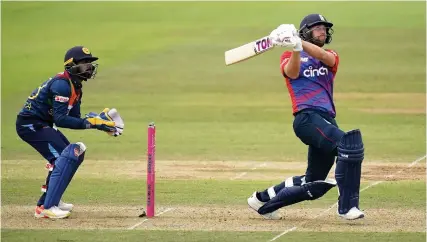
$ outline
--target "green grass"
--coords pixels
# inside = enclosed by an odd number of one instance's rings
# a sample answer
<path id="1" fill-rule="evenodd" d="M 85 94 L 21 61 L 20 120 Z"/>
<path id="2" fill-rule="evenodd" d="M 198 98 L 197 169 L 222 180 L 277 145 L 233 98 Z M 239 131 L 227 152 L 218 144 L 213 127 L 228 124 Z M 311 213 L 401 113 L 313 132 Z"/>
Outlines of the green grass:
<path id="1" fill-rule="evenodd" d="M 306 155 L 306 147 L 293 135 L 289 96 L 278 69 L 278 62 L 281 50 L 276 50 L 235 66 L 225 67 L 223 61 L 224 51 L 266 34 L 283 21 L 297 24 L 312 4 L 336 25 L 332 47 L 341 54 L 341 62 L 334 91 L 345 97 L 345 93 L 402 93 L 403 97 L 384 99 L 374 95 L 362 98 L 337 100 L 338 121 L 343 129 L 362 128 L 370 158 L 391 160 L 399 158 L 408 160 L 425 153 L 425 114 L 375 114 L 359 112 L 357 108 L 417 108 L 425 111 L 425 53 L 425 3 L 345 3 L 284 3 L 274 2 L 267 4 L 249 2 L 223 3 L 206 2 L 166 3 L 145 2 L 127 3 L 80 3 L 27 3 L 5 2 L 2 9 L 2 56 L 3 60 L 2 85 L 2 141 L 2 154 L 4 159 L 39 159 L 38 155 L 17 137 L 13 127 L 16 114 L 30 92 L 49 76 L 61 70 L 62 57 L 68 47 L 85 43 L 100 60 L 99 76 L 85 84 L 85 95 L 81 112 L 98 111 L 105 107 L 117 107 L 126 122 L 125 134 L 118 139 L 109 138 L 97 131 L 63 131 L 73 141 L 84 141 L 98 159 L 139 159 L 145 157 L 146 125 L 154 120 L 158 127 L 158 159 L 231 159 L 280 160 L 285 157 L 302 160 Z M 283 18 L 283 9 L 302 9 L 290 12 Z M 269 17 L 253 18 L 261 12 L 267 12 Z M 86 18 L 74 18 L 76 11 Z M 417 93 L 415 107 L 411 93 Z M 44 26 L 44 35 L 36 30 Z M 404 44 L 399 40 L 406 35 Z M 74 33 L 65 37 L 64 32 Z M 63 36 L 59 42 L 57 36 Z"/>
<path id="2" fill-rule="evenodd" d="M 294 136 L 290 100 L 278 67 L 281 50 L 277 49 L 248 61 L 228 67 L 224 66 L 224 51 L 266 35 L 281 23 L 293 23 L 297 26 L 303 16 L 312 12 L 320 12 L 334 23 L 335 33 L 330 47 L 340 54 L 340 65 L 334 88 L 338 122 L 343 130 L 361 128 L 363 135 L 367 161 L 411 162 L 426 153 L 425 79 L 426 75 L 426 2 L 102 2 L 1 2 L 2 57 L 1 90 L 1 151 L 3 160 L 36 160 L 33 167 L 15 165 L 9 162 L 2 164 L 2 205 L 32 205 L 38 197 L 41 181 L 41 157 L 15 134 L 15 117 L 31 91 L 50 76 L 62 70 L 63 55 L 69 47 L 84 44 L 99 58 L 99 76 L 85 84 L 82 114 L 101 110 L 105 107 L 116 107 L 126 121 L 124 136 L 113 138 L 95 130 L 85 131 L 62 130 L 72 142 L 83 141 L 88 147 L 86 159 L 95 162 L 99 160 L 146 160 L 146 126 L 153 120 L 157 127 L 157 160 L 206 160 L 305 161 L 308 149 Z M 267 241 L 279 234 L 275 232 L 173 231 L 142 231 L 20 230 L 2 229 L 1 239 L 8 241 Z M 248 195 L 256 189 L 262 189 L 280 181 L 202 179 L 198 180 L 157 179 L 157 197 L 159 205 L 172 206 L 243 205 Z M 81 205 L 142 205 L 145 197 L 144 173 L 139 177 L 100 179 L 77 175 L 63 198 Z M 361 206 L 367 210 L 376 208 L 395 209 L 400 208 L 425 214 L 425 181 L 394 181 L 381 183 L 361 193 Z M 276 241 L 425 241 L 427 234 L 399 232 L 388 233 L 310 232 L 297 230 Z M 335 188 L 320 200 L 298 204 L 296 208 L 325 208 L 336 201 L 337 193 Z M 264 172 L 260 169 L 247 173 Z"/>
<path id="3" fill-rule="evenodd" d="M 268 232 L 222 232 L 224 231 L 202 232 L 170 231 L 166 232 L 162 231 L 77 231 L 70 230 L 58 231 L 50 231 L 39 230 L 35 231 L 13 230 L 2 230 L 2 238 L 6 241 L 61 241 L 65 242 L 78 241 L 117 241 L 118 238 L 122 241 L 219 241 L 248 241 L 252 240 L 263 241 L 267 241 L 275 237 L 278 233 Z M 305 232 L 293 232 L 275 241 L 332 241 L 330 242 L 353 241 L 356 237 L 359 242 L 369 241 L 386 242 L 395 242 L 406 241 L 411 242 L 420 241 L 425 241 L 426 237 L 426 233 L 345 233 L 335 232 L 331 233 Z M 46 238 L 46 233 L 50 234 Z"/>
<path id="4" fill-rule="evenodd" d="M 255 190 L 260 190 L 281 182 L 280 180 L 268 181 L 235 181 L 211 179 L 207 180 L 179 180 L 159 179 L 156 183 L 156 202 L 161 206 L 190 205 L 200 206 L 207 205 L 245 205 L 244 200 Z M 139 205 L 145 198 L 145 180 L 128 180 L 84 179 L 76 178 L 67 190 L 63 197 L 78 204 L 101 204 L 112 205 L 116 204 Z M 425 201 L 426 187 L 425 182 L 417 181 L 389 182 L 380 184 L 369 189 L 361 194 L 361 203 L 364 208 L 380 208 L 384 207 L 399 208 L 410 208 L 423 209 L 426 205 Z M 4 205 L 18 204 L 25 205 L 34 203 L 40 194 L 38 189 L 40 179 L 2 179 L 2 192 L 9 196 L 3 196 L 2 201 Z M 294 206 L 309 207 L 326 207 L 336 202 L 338 192 L 335 188 L 319 200 L 306 202 Z M 362 188 L 371 183 L 363 183 Z"/>

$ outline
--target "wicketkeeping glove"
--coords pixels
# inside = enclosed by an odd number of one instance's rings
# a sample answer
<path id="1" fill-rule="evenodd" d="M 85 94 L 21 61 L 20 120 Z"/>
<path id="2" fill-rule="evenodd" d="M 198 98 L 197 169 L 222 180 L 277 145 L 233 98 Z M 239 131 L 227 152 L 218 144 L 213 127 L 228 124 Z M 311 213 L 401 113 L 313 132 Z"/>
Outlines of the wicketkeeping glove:
<path id="1" fill-rule="evenodd" d="M 108 132 L 115 132 L 116 130 L 115 126 L 115 122 L 107 119 L 103 119 L 102 117 L 97 114 L 93 112 L 89 112 L 91 113 L 87 114 L 85 120 L 90 124 L 89 127 L 90 128 L 96 128 L 96 129 Z"/>
<path id="2" fill-rule="evenodd" d="M 108 134 L 116 137 L 122 134 L 124 129 L 124 123 L 121 117 L 116 109 L 114 107 L 113 109 L 105 108 L 100 114 L 99 116 L 103 119 L 112 121 L 116 124 L 115 125 L 116 130 L 113 132 L 108 132 Z"/>

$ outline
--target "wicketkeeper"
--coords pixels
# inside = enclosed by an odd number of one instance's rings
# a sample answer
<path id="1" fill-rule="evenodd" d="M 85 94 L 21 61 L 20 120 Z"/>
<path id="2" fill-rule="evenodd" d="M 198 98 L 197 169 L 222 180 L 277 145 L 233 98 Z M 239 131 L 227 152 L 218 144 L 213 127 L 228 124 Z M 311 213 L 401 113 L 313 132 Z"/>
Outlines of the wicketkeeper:
<path id="1" fill-rule="evenodd" d="M 301 21 L 299 30 L 292 24 L 281 25 L 270 34 L 273 44 L 282 47 L 290 47 L 293 51 L 285 51 L 281 57 L 280 70 L 285 79 L 292 103 L 294 119 L 293 128 L 296 135 L 304 144 L 308 145 L 308 165 L 304 175 L 290 177 L 284 181 L 261 192 L 255 192 L 248 199 L 249 206 L 267 219 L 281 219 L 276 210 L 283 207 L 307 200 L 313 200 L 321 197 L 337 184 L 339 189 L 338 208 L 338 215 L 349 220 L 364 217 L 364 213 L 359 209 L 359 196 L 361 172 L 361 165 L 364 158 L 364 148 L 361 133 L 358 129 L 345 132 L 339 129 L 335 120 L 336 112 L 333 100 L 333 86 L 340 60 L 338 55 L 335 51 L 321 48 L 326 44 L 332 43 L 333 24 L 320 14 L 310 14 Z M 326 178 L 335 161 L 336 156 L 335 180 Z"/>
<path id="2" fill-rule="evenodd" d="M 71 144 L 67 139 L 56 127 L 75 129 L 96 129 L 104 131 L 113 136 L 122 135 L 124 123 L 115 109 L 104 109 L 99 115 L 91 112 L 85 118 L 81 118 L 80 108 L 82 101 L 82 82 L 95 78 L 98 65 L 94 62 L 99 59 L 93 56 L 87 47 L 77 46 L 70 49 L 66 53 L 64 61 L 65 70 L 46 81 L 32 92 L 17 117 L 16 128 L 18 136 L 30 145 L 42 155 L 48 162 L 46 167 L 49 171 L 46 182 L 42 187 L 43 193 L 38 202 L 35 212 L 35 218 L 65 218 L 70 215 L 73 205 L 62 202 L 61 197 L 84 159 L 86 147 L 83 143 L 79 142 Z"/>

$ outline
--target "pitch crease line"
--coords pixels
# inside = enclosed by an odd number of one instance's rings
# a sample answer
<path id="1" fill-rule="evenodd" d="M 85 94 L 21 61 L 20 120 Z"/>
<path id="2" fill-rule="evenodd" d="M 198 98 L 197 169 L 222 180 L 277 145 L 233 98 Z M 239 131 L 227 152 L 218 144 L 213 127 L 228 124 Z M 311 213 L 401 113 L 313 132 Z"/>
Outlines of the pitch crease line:
<path id="1" fill-rule="evenodd" d="M 147 219 L 149 218 L 145 219 L 142 221 L 128 228 L 128 230 L 131 230 L 137 227 L 150 219 Z M 154 216 L 160 216 L 160 215 L 170 211 L 174 209 L 175 208 L 169 208 L 161 212 Z"/>
<path id="2" fill-rule="evenodd" d="M 238 179 L 246 175 L 247 173 L 248 172 L 243 172 L 239 174 L 234 177 L 230 178 L 230 180 L 233 180 Z M 258 168 L 265 167 L 266 165 L 265 161 L 264 163 L 261 164 L 251 168 L 250 170 L 256 170 Z"/>
<path id="3" fill-rule="evenodd" d="M 427 156 L 427 155 L 425 155 L 415 160 L 408 165 L 397 172 L 391 175 L 388 175 L 384 177 L 387 178 L 391 178 L 397 174 L 401 173 L 404 170 L 413 166 L 414 166 L 420 161 L 426 158 Z M 269 241 L 269 242 L 274 241 L 277 239 L 290 232 L 297 230 L 299 228 L 296 226 L 286 230 Z M 317 215 L 312 219 L 315 219 L 323 215 L 328 212 L 336 206 L 337 206 L 337 203 L 334 203 L 328 208 Z M 375 181 L 366 187 L 360 190 L 360 192 L 364 191 L 372 187 L 384 182 L 385 181 Z M 302 227 L 309 221 L 305 220 L 307 221 L 302 222 L 299 226 L 300 227 Z"/>

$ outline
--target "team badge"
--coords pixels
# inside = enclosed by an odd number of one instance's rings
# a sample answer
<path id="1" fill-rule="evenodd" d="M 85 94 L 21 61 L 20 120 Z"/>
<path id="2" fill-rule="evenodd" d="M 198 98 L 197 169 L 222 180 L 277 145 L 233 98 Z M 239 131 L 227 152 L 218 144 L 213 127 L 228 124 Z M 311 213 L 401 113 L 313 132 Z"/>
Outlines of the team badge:
<path id="1" fill-rule="evenodd" d="M 84 47 L 82 49 L 83 53 L 88 54 L 90 54 L 90 52 L 88 48 Z"/>

